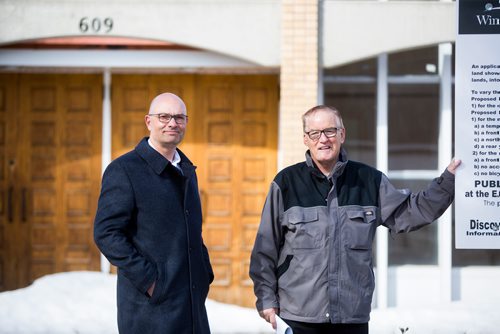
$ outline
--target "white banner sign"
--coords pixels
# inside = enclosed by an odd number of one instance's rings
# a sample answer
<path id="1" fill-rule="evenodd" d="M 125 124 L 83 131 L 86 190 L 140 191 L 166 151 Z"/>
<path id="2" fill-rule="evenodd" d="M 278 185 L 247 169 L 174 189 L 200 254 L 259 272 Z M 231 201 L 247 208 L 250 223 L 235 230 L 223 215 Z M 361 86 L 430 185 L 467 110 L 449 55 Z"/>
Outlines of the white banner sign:
<path id="1" fill-rule="evenodd" d="M 456 176 L 455 209 L 455 232 L 456 248 L 500 249 L 500 4 L 499 0 L 484 1 L 478 0 L 458 0 L 458 33 L 456 41 L 455 92 L 455 157 L 462 159 L 462 165 Z"/>

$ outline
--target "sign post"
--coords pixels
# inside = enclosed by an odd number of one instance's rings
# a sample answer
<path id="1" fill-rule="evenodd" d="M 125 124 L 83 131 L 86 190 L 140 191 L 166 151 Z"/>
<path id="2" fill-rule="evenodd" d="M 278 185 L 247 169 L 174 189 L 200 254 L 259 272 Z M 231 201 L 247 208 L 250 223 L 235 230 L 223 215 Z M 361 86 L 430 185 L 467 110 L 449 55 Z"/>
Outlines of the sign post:
<path id="1" fill-rule="evenodd" d="M 499 0 L 482 1 L 478 0 L 458 0 L 458 33 L 456 41 L 455 94 L 455 155 L 462 160 L 462 165 L 457 172 L 456 179 L 455 206 L 455 232 L 456 248 L 485 249 L 500 249 L 500 4 Z"/>

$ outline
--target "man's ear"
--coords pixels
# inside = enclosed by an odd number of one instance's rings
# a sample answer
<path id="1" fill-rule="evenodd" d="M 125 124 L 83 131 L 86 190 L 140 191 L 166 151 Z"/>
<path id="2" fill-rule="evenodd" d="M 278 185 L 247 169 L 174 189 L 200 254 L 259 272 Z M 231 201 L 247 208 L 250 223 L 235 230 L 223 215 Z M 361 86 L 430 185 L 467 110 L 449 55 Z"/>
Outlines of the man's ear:
<path id="1" fill-rule="evenodd" d="M 145 115 L 144 122 L 145 120 L 145 125 L 147 126 L 148 130 L 152 131 L 151 130 L 150 126 L 151 118 L 149 115 Z"/>
<path id="2" fill-rule="evenodd" d="M 342 145 L 345 141 L 346 137 L 346 130 L 344 127 L 341 131 L 340 137 L 341 135 L 340 142 Z"/>

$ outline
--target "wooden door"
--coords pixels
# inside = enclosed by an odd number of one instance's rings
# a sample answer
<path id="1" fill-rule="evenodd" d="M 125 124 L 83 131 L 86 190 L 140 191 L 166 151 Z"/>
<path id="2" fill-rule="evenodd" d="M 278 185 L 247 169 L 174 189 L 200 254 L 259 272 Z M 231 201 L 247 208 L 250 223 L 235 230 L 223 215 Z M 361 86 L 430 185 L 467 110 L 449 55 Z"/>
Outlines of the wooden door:
<path id="1" fill-rule="evenodd" d="M 19 226 L 20 233 L 7 236 L 8 256 L 3 259 L 8 263 L 15 263 L 20 274 L 16 286 L 21 287 L 44 275 L 59 272 L 77 270 L 99 270 L 99 253 L 93 242 L 93 221 L 100 184 L 101 168 L 102 75 L 75 75 L 19 74 L 15 85 L 6 83 L 17 92 L 16 109 L 13 113 L 18 120 L 16 139 L 9 143 L 15 150 L 7 160 L 15 179 L 11 193 L 14 211 L 12 224 Z"/>
<path id="2" fill-rule="evenodd" d="M 216 279 L 211 289 L 210 297 L 224 302 L 253 307 L 255 300 L 252 283 L 248 274 L 250 254 L 260 220 L 260 215 L 269 186 L 277 170 L 277 152 L 278 82 L 276 76 L 206 76 L 200 77 L 196 92 L 200 100 L 198 105 L 200 116 L 197 120 L 202 126 L 202 131 L 197 134 L 204 148 L 197 157 L 204 209 L 204 239 L 209 249 Z"/>
<path id="3" fill-rule="evenodd" d="M 27 282 L 26 272 L 27 268 L 21 259 L 26 253 L 25 245 L 15 241 L 25 236 L 25 226 L 20 222 L 19 215 L 19 178 L 16 145 L 19 139 L 17 130 L 20 117 L 17 106 L 18 101 L 17 94 L 17 84 L 18 76 L 14 74 L 0 74 L 0 291 L 14 289 Z"/>
<path id="4" fill-rule="evenodd" d="M 143 136 L 149 135 L 143 119 L 148 110 L 150 101 L 159 93 L 168 91 L 178 94 L 187 104 L 189 119 L 185 138 L 180 147 L 196 165 L 203 208 L 203 236 L 209 250 L 215 273 L 215 280 L 208 297 L 224 302 L 248 306 L 254 306 L 253 286 L 248 276 L 249 257 L 257 229 L 262 208 L 269 185 L 276 172 L 278 99 L 278 78 L 272 75 L 114 75 L 112 79 L 113 85 L 112 103 L 113 117 L 113 154 L 114 158 L 133 148 Z"/>

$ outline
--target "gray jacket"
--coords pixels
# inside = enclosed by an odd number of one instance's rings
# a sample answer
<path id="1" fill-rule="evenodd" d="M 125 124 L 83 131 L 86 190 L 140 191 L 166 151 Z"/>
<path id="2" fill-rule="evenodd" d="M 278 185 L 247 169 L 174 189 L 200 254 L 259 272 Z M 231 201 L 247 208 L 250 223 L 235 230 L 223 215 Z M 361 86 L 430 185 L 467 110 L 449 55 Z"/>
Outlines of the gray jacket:
<path id="1" fill-rule="evenodd" d="M 280 317 L 291 320 L 314 323 L 368 323 L 375 283 L 372 262 L 372 246 L 376 228 L 382 224 L 395 233 L 409 232 L 429 224 L 438 218 L 452 204 L 454 192 L 454 175 L 446 169 L 440 177 L 433 180 L 426 190 L 415 193 L 394 188 L 385 175 L 376 169 L 360 163 L 346 160 L 344 150 L 330 177 L 324 176 L 314 165 L 308 151 L 306 155 L 306 161 L 289 167 L 278 173 L 271 185 L 263 210 L 260 224 L 251 257 L 250 272 L 257 298 L 256 309 L 280 308 Z"/>

